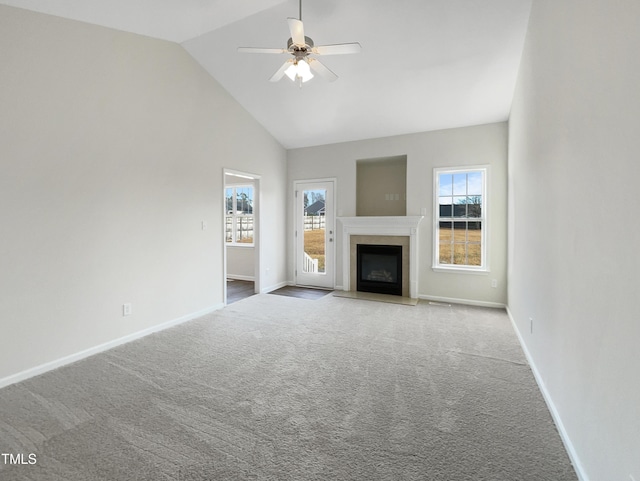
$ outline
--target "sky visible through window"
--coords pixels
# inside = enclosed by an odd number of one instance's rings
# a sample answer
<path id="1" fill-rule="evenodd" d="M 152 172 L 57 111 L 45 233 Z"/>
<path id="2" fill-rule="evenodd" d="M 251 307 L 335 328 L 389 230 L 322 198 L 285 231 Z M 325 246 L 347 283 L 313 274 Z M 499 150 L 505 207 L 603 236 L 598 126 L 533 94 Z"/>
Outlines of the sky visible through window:
<path id="1" fill-rule="evenodd" d="M 311 205 L 315 202 L 320 200 L 324 201 L 326 194 L 326 190 L 322 189 L 323 190 L 305 190 L 303 195 L 304 195 L 305 208 Z"/>
<path id="2" fill-rule="evenodd" d="M 237 213 L 252 214 L 253 212 L 253 187 L 249 186 L 235 186 L 226 188 L 227 210 L 229 214 L 235 210 Z M 233 206 L 233 202 L 234 190 L 235 191 L 236 205 L 234 210 Z"/>
<path id="3" fill-rule="evenodd" d="M 440 174 L 439 179 L 439 196 L 444 197 L 459 196 L 463 196 L 467 195 L 472 196 L 482 196 L 482 172 L 470 172 L 468 173 L 448 173 Z M 446 203 L 441 201 L 442 204 Z"/>

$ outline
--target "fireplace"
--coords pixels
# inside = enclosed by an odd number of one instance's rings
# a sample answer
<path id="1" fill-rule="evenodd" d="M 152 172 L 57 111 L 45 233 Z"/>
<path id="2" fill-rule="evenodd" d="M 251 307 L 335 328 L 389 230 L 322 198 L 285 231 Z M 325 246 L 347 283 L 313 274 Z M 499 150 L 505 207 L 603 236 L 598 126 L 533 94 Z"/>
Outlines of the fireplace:
<path id="1" fill-rule="evenodd" d="M 343 285 L 338 287 L 346 291 L 357 291 L 357 245 L 361 244 L 376 245 L 389 245 L 402 246 L 402 260 L 401 275 L 402 291 L 401 296 L 413 298 L 418 298 L 417 286 L 418 274 L 418 225 L 423 218 L 419 216 L 385 216 L 381 217 L 361 216 L 359 217 L 338 217 L 339 224 L 342 228 L 342 247 Z"/>
<path id="2" fill-rule="evenodd" d="M 401 245 L 383 245 L 357 244 L 357 290 L 359 291 L 402 296 L 403 292 L 402 285 L 402 274 L 403 254 Z"/>

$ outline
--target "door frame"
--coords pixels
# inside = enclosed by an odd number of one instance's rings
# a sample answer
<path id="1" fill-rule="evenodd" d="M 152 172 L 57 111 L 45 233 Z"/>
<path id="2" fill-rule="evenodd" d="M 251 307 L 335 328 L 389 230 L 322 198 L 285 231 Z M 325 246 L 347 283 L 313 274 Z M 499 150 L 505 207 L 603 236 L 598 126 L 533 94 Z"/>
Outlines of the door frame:
<path id="1" fill-rule="evenodd" d="M 298 267 L 297 263 L 299 254 L 298 250 L 299 248 L 296 236 L 297 224 L 298 220 L 297 218 L 298 202 L 296 196 L 296 191 L 300 190 L 297 185 L 309 183 L 333 183 L 332 196 L 333 232 L 333 254 L 329 257 L 333 267 L 333 275 L 330 280 L 332 285 L 331 289 L 335 289 L 336 285 L 336 257 L 338 248 L 337 245 L 337 234 L 336 229 L 337 221 L 336 216 L 337 178 L 331 177 L 328 178 L 297 179 L 293 181 L 292 190 L 292 220 L 293 218 L 291 237 L 294 248 L 292 275 L 294 285 L 305 285 L 303 284 L 298 284 L 298 280 L 297 271 Z"/>
<path id="2" fill-rule="evenodd" d="M 227 248 L 225 235 L 226 223 L 226 203 L 225 199 L 226 185 L 226 175 L 233 175 L 246 178 L 254 184 L 254 197 L 257 205 L 253 205 L 254 225 L 254 293 L 261 293 L 262 252 L 261 241 L 261 207 L 262 203 L 261 190 L 261 175 L 235 169 L 223 168 L 222 183 L 222 239 L 223 267 L 222 271 L 223 299 L 224 305 L 227 305 Z"/>

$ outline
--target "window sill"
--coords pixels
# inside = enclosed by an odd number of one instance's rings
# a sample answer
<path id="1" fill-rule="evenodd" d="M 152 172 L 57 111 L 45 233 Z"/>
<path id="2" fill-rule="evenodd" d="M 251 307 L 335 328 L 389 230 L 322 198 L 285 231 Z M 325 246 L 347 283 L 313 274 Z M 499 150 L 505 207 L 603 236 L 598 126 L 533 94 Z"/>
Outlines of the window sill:
<path id="1" fill-rule="evenodd" d="M 225 245 L 228 247 L 235 247 L 248 248 L 252 248 L 256 246 L 254 244 L 242 243 L 231 243 L 227 242 Z"/>
<path id="2" fill-rule="evenodd" d="M 474 268 L 459 266 L 461 267 L 450 267 L 436 266 L 432 266 L 432 270 L 435 272 L 452 273 L 461 274 L 484 275 L 488 275 L 490 272 L 490 270 L 483 268 Z"/>

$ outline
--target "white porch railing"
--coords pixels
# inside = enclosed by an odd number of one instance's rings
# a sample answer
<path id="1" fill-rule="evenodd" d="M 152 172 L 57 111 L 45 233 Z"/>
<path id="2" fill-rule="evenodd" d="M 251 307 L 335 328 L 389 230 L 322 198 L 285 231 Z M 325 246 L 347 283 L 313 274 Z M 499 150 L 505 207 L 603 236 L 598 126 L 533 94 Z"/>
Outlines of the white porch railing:
<path id="1" fill-rule="evenodd" d="M 303 272 L 310 273 L 317 273 L 318 271 L 318 259 L 314 259 L 309 256 L 306 252 L 303 252 Z"/>

